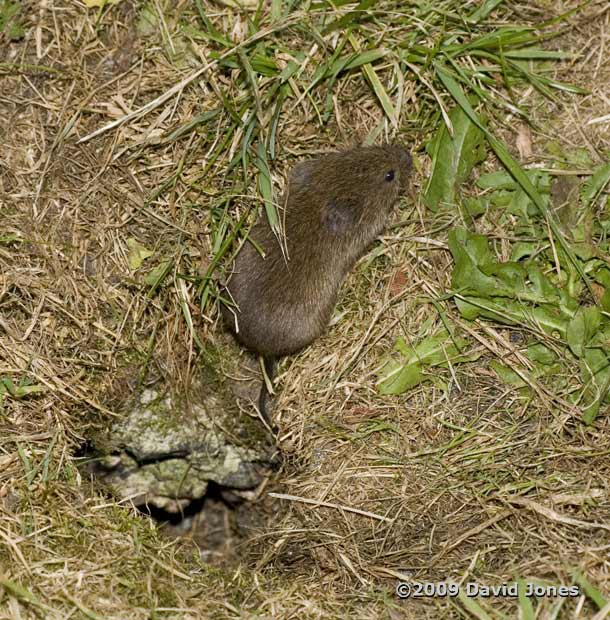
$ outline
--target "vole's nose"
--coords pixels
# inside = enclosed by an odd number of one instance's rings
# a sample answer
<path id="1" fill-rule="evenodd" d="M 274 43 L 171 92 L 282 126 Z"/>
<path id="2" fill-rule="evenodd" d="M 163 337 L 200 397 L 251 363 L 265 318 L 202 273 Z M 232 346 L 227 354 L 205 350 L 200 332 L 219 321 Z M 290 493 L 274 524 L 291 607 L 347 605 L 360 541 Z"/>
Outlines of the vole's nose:
<path id="1" fill-rule="evenodd" d="M 400 169 L 401 185 L 405 186 L 408 178 L 410 175 L 412 167 L 412 159 L 410 154 L 406 147 L 401 144 L 394 145 L 399 162 Z"/>
<path id="2" fill-rule="evenodd" d="M 412 165 L 412 159 L 410 154 L 408 150 L 404 147 L 400 146 L 399 149 L 399 155 L 401 162 L 401 167 L 403 171 L 410 172 Z"/>

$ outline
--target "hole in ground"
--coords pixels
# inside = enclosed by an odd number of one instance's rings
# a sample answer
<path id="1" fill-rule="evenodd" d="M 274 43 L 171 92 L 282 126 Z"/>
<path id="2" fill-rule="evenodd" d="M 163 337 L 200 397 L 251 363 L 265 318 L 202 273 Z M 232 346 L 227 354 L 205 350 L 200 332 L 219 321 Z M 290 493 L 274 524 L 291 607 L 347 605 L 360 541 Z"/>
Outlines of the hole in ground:
<path id="1" fill-rule="evenodd" d="M 252 545 L 247 543 L 268 529 L 271 520 L 277 520 L 280 507 L 276 500 L 266 496 L 252 500 L 245 499 L 232 489 L 210 481 L 205 495 L 186 504 L 180 512 L 165 510 L 151 504 L 135 505 L 142 515 L 152 519 L 159 524 L 159 529 L 165 535 L 172 538 L 181 537 L 190 539 L 197 545 L 204 560 L 215 565 L 232 565 L 238 562 L 249 562 L 247 557 L 252 551 Z M 91 441 L 86 441 L 73 454 L 80 462 L 80 469 L 102 484 L 107 491 L 109 497 L 117 497 L 109 490 L 107 477 L 113 470 L 101 465 L 101 456 Z"/>

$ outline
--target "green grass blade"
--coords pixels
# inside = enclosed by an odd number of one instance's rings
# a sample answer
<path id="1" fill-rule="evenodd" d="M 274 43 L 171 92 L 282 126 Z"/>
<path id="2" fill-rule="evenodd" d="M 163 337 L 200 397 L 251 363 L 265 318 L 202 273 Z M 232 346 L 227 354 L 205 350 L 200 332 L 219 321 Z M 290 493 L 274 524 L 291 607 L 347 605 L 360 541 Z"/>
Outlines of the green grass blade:
<path id="1" fill-rule="evenodd" d="M 478 620 L 493 620 L 493 617 L 488 614 L 473 598 L 467 596 L 464 591 L 460 590 L 457 596 L 457 598 L 463 606 L 472 616 Z"/>
<path id="2" fill-rule="evenodd" d="M 531 600 L 526 594 L 527 588 L 527 583 L 523 580 L 518 580 L 518 600 L 520 612 L 520 620 L 535 620 L 535 616 L 534 611 Z"/>
<path id="3" fill-rule="evenodd" d="M 574 577 L 574 583 L 579 585 L 585 595 L 601 610 L 609 602 L 604 596 L 599 589 L 598 589 L 592 584 L 589 581 L 582 573 L 576 573 Z"/>
<path id="4" fill-rule="evenodd" d="M 264 144 L 260 141 L 257 146 L 257 156 L 255 164 L 259 172 L 258 177 L 258 182 L 259 190 L 263 198 L 265 210 L 268 222 L 273 231 L 279 231 L 279 219 L 273 198 L 273 193 L 271 175 L 269 168 Z"/>
<path id="5" fill-rule="evenodd" d="M 379 101 L 386 115 L 394 127 L 396 127 L 398 123 L 394 106 L 371 63 L 366 64 L 362 65 L 362 70 Z M 348 38 L 355 51 L 360 52 L 358 42 L 351 33 Z"/>
<path id="6" fill-rule="evenodd" d="M 584 185 L 584 186 L 581 196 L 582 207 L 584 211 L 590 207 L 608 184 L 610 181 L 610 162 L 598 167 L 588 181 Z"/>
<path id="7" fill-rule="evenodd" d="M 521 60 L 526 59 L 557 60 L 573 59 L 574 55 L 573 54 L 557 51 L 544 50 L 539 48 L 524 48 L 526 49 L 510 50 L 503 51 L 503 55 L 508 58 Z"/>
<path id="8" fill-rule="evenodd" d="M 469 23 L 474 24 L 478 23 L 485 18 L 498 6 L 504 1 L 502 0 L 486 0 L 477 8 L 476 8 L 466 20 Z"/>
<path id="9" fill-rule="evenodd" d="M 341 30 L 354 25 L 366 16 L 366 11 L 374 5 L 378 0 L 362 0 L 355 9 L 349 12 L 345 15 L 326 26 L 322 32 L 323 36 L 335 30 Z"/>

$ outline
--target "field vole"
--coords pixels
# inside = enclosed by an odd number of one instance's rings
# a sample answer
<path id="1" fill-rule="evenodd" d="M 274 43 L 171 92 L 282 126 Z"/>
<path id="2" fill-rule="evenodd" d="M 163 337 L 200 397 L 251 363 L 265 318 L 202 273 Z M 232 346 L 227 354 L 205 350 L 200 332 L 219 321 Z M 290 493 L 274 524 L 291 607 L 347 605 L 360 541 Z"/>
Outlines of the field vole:
<path id="1" fill-rule="evenodd" d="M 287 190 L 281 202 L 284 208 L 279 218 L 284 221 L 285 253 L 263 214 L 251 230 L 250 237 L 264 252 L 264 259 L 252 243 L 246 242 L 238 254 L 227 287 L 230 297 L 236 304 L 235 308 L 223 307 L 224 317 L 240 342 L 253 352 L 263 355 L 269 367 L 274 359 L 300 350 L 322 334 L 330 319 L 341 282 L 365 249 L 384 229 L 391 209 L 406 187 L 411 168 L 411 158 L 406 149 L 397 145 L 365 147 L 324 155 L 318 159 L 298 163 L 291 171 Z"/>

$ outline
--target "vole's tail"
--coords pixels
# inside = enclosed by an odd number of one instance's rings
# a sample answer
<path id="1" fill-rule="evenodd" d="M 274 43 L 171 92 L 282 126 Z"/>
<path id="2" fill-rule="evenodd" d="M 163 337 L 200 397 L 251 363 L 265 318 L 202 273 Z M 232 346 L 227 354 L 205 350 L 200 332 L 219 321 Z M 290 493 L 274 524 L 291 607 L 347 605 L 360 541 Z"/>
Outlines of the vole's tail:
<path id="1" fill-rule="evenodd" d="M 270 405 L 271 395 L 268 389 L 267 380 L 264 376 L 259 397 L 259 411 L 271 429 L 275 430 L 271 419 L 270 410 Z M 273 379 L 276 371 L 277 361 L 275 357 L 263 357 L 265 373 L 270 383 Z"/>

